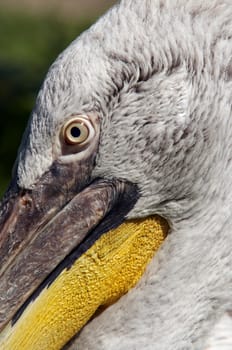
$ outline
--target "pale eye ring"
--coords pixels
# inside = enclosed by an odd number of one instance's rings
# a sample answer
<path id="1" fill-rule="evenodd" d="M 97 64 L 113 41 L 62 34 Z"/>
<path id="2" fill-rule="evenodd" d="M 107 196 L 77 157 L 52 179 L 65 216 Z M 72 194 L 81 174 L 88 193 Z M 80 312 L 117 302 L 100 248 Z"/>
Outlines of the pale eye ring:
<path id="1" fill-rule="evenodd" d="M 86 116 L 79 116 L 69 120 L 63 127 L 63 137 L 66 143 L 70 145 L 82 145 L 88 142 L 89 139 L 92 133 L 93 126 Z"/>

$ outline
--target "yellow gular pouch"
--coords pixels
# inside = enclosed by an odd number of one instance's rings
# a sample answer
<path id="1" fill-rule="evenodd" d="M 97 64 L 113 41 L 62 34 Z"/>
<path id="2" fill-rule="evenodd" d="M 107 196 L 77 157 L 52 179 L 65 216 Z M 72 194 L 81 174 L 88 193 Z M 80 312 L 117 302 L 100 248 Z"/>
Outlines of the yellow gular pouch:
<path id="1" fill-rule="evenodd" d="M 70 269 L 64 270 L 49 287 L 45 288 L 41 293 L 25 310 L 13 327 L 9 324 L 4 330 L 0 339 L 0 350 L 57 350 L 62 348 L 88 321 L 94 314 L 98 308 L 110 305 L 133 287 L 144 273 L 146 267 L 165 238 L 168 231 L 168 226 L 165 220 L 157 216 L 153 216 L 145 219 L 129 220 L 117 228 L 102 235 L 86 253 L 76 260 Z"/>

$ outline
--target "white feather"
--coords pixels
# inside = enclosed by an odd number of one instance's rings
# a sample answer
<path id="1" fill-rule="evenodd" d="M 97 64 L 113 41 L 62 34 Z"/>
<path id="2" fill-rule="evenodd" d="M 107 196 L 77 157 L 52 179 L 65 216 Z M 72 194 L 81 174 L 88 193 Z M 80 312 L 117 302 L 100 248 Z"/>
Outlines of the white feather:
<path id="1" fill-rule="evenodd" d="M 205 350 L 231 350 L 232 348 L 232 318 L 230 314 L 226 313 L 215 326 L 212 330 L 209 338 L 206 344 L 206 346 Z"/>
<path id="2" fill-rule="evenodd" d="M 142 196 L 129 216 L 134 217 L 156 214 L 162 215 L 169 221 L 172 231 L 136 287 L 85 327 L 77 340 L 77 348 L 83 350 L 136 350 L 204 350 L 208 335 L 221 315 L 232 308 L 232 256 L 231 252 L 232 152 L 232 5 L 231 0 L 123 0 L 68 48 L 51 67 L 38 98 L 29 127 L 19 154 L 18 184 L 30 188 L 55 160 L 62 161 L 53 151 L 59 137 L 61 125 L 68 116 L 78 113 L 95 113 L 101 121 L 101 135 L 96 164 L 92 177 L 115 177 L 137 183 Z M 228 319 L 223 322 L 223 334 L 229 334 L 230 327 Z M 214 339 L 214 348 L 218 343 Z"/>

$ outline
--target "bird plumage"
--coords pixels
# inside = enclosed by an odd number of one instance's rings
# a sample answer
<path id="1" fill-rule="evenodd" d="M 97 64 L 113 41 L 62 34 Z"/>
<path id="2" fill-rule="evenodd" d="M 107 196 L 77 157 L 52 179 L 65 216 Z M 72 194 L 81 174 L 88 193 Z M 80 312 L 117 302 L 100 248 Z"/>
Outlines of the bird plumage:
<path id="1" fill-rule="evenodd" d="M 120 349 L 198 350 L 203 349 L 210 330 L 221 316 L 232 307 L 231 203 L 232 173 L 231 157 L 232 137 L 232 43 L 231 0 L 194 1 L 174 0 L 123 0 L 69 46 L 59 57 L 49 71 L 39 95 L 18 156 L 17 171 L 18 184 L 29 189 L 49 168 L 54 160 L 66 163 L 75 163 L 88 156 L 89 148 L 77 154 L 60 156 L 59 131 L 66 115 L 91 113 L 99 118 L 101 126 L 99 147 L 91 178 L 118 178 L 138 184 L 141 196 L 132 211 L 128 214 L 129 218 L 143 217 L 154 213 L 164 216 L 170 224 L 171 233 L 140 282 L 135 288 L 86 326 L 77 339 L 77 346 L 81 349 L 109 350 Z"/>
<path id="2" fill-rule="evenodd" d="M 230 244 L 231 206 L 231 99 L 231 57 L 232 52 L 231 35 L 232 31 L 231 20 L 232 7 L 229 1 L 154 1 L 136 2 L 124 1 L 97 24 L 93 31 L 103 32 L 102 44 L 110 57 L 107 62 L 114 58 L 111 69 L 116 91 L 105 113 L 107 129 L 103 126 L 104 134 L 99 150 L 96 174 L 106 169 L 108 174 L 131 178 L 140 184 L 143 196 L 131 216 L 144 215 L 155 211 L 168 219 L 173 229 L 172 233 L 138 286 L 85 328 L 76 343 L 82 348 L 109 349 L 203 349 L 208 333 L 226 310 L 231 308 L 231 248 Z M 112 123 L 108 127 L 108 117 Z M 132 139 L 125 133 L 132 134 Z M 107 97 L 113 94 L 108 92 Z M 110 43 L 105 38 L 109 37 Z"/>

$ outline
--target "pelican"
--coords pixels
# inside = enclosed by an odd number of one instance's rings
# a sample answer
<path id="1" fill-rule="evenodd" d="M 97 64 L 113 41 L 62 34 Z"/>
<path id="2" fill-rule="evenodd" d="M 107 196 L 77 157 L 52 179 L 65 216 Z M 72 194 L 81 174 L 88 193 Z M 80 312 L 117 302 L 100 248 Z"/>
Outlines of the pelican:
<path id="1" fill-rule="evenodd" d="M 230 0 L 122 0 L 71 44 L 57 59 L 49 70 L 39 93 L 20 147 L 13 171 L 12 180 L 0 206 L 0 348 L 4 350 L 59 349 L 69 342 L 66 348 L 86 350 L 207 350 L 213 329 L 223 319 L 223 333 L 228 337 L 220 349 L 231 349 L 232 271 L 231 215 L 232 181 L 232 5 Z"/>

